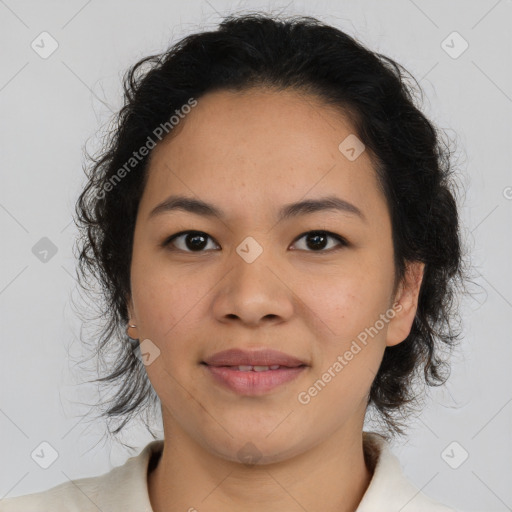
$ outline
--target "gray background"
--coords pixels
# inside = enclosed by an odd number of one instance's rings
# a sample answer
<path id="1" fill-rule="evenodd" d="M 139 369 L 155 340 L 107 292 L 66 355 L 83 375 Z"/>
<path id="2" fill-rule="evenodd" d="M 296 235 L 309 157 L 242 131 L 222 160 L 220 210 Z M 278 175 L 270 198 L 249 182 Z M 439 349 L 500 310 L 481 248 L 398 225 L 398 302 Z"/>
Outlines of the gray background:
<path id="1" fill-rule="evenodd" d="M 430 1 L 415 0 L 377 1 L 232 2 L 219 0 L 181 2 L 165 0 L 139 2 L 105 1 L 0 1 L 0 39 L 2 47 L 0 75 L 1 153 L 0 223 L 2 232 L 0 279 L 1 330 L 0 389 L 0 498 L 40 491 L 70 479 L 102 474 L 134 455 L 121 446 L 100 441 L 106 427 L 100 422 L 89 423 L 81 418 L 96 397 L 94 386 L 77 385 L 83 375 L 71 364 L 83 355 L 78 340 L 80 325 L 71 304 L 77 292 L 72 247 L 76 233 L 71 217 L 76 198 L 84 179 L 82 169 L 84 144 L 91 153 L 99 146 L 95 134 L 121 104 L 121 75 L 138 58 L 165 50 L 170 43 L 193 31 L 212 28 L 230 11 L 269 10 L 291 14 L 311 14 L 350 33 L 371 48 L 399 61 L 419 80 L 425 92 L 424 112 L 459 141 L 459 167 L 466 176 L 467 198 L 462 211 L 466 241 L 472 251 L 480 292 L 464 304 L 465 337 L 454 357 L 452 375 L 446 387 L 432 390 L 426 410 L 411 424 L 408 438 L 392 445 L 408 477 L 427 494 L 458 509 L 485 512 L 512 510 L 512 423 L 511 346 L 512 282 L 510 269 L 512 201 L 511 144 L 512 85 L 511 60 L 512 0 Z M 30 455 L 44 441 L 56 449 L 59 458 L 47 469 L 40 468 Z M 45 30 L 59 43 L 56 52 L 44 59 L 30 45 Z M 131 428 L 122 438 L 141 448 L 152 439 L 142 428 Z M 43 261 L 38 243 L 46 236 L 58 251 Z M 456 30 L 468 44 L 467 50 L 454 58 L 444 50 L 459 53 L 464 42 L 451 34 Z"/>

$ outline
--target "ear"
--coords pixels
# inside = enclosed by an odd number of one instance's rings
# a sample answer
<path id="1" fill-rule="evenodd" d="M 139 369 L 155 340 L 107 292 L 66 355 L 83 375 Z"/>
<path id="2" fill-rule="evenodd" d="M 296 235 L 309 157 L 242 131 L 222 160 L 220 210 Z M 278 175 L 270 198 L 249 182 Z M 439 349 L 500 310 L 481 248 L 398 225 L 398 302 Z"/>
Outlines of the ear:
<path id="1" fill-rule="evenodd" d="M 137 321 L 135 316 L 132 298 L 130 296 L 126 296 L 125 300 L 128 314 L 128 321 L 127 330 L 131 330 L 132 334 L 136 328 L 130 328 L 128 327 L 131 323 L 133 326 L 133 324 L 137 325 Z"/>
<path id="2" fill-rule="evenodd" d="M 416 314 L 419 294 L 424 273 L 425 264 L 423 262 L 415 261 L 407 264 L 404 278 L 400 283 L 394 299 L 393 308 L 395 312 L 395 316 L 389 321 L 386 340 L 386 346 L 394 346 L 405 340 L 409 334 Z"/>

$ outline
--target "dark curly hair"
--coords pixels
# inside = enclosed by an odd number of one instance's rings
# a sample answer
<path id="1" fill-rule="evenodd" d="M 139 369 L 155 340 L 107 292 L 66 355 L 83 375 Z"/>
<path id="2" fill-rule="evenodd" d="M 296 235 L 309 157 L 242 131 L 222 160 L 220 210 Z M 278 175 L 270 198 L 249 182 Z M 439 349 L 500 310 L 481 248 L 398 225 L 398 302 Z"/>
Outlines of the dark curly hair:
<path id="1" fill-rule="evenodd" d="M 326 106 L 339 110 L 348 117 L 371 158 L 388 205 L 392 223 L 396 285 L 403 278 L 408 260 L 425 262 L 425 268 L 415 318 L 409 335 L 402 343 L 387 348 L 367 399 L 385 428 L 385 435 L 403 434 L 403 419 L 418 407 L 420 396 L 416 384 L 439 385 L 446 381 L 449 368 L 447 356 L 460 338 L 461 330 L 454 326 L 460 318 L 456 301 L 458 287 L 464 288 L 465 270 L 456 196 L 457 189 L 450 140 L 428 120 L 415 104 L 414 88 L 408 79 L 409 73 L 392 59 L 371 51 L 342 31 L 309 16 L 277 17 L 259 13 L 227 16 L 217 29 L 189 35 L 163 53 L 140 59 L 124 76 L 124 105 L 116 116 L 100 153 L 85 170 L 88 180 L 76 204 L 77 224 L 81 234 L 77 241 L 79 249 L 77 273 L 80 286 L 97 295 L 99 290 L 87 287 L 91 278 L 101 285 L 99 315 L 101 326 L 94 338 L 94 354 L 105 367 L 106 375 L 93 381 L 119 386 L 100 417 L 123 419 L 122 423 L 110 433 L 117 434 L 144 405 L 157 405 L 159 400 L 125 332 L 128 320 L 127 299 L 130 295 L 130 268 L 135 221 L 139 202 L 145 186 L 150 151 L 119 178 L 119 172 L 133 156 L 135 150 L 146 145 L 150 135 L 191 99 L 216 90 L 241 91 L 260 86 L 277 90 L 292 89 L 320 99 Z M 111 363 L 105 363 L 108 351 L 115 351 Z"/>

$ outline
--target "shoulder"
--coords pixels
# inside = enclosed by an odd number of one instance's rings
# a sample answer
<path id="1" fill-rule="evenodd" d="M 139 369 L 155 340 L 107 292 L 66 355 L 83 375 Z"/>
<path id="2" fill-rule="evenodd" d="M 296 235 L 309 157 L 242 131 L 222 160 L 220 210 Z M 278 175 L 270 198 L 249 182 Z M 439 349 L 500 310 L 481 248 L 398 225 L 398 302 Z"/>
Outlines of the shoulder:
<path id="1" fill-rule="evenodd" d="M 97 492 L 104 484 L 109 474 L 96 477 L 75 480 L 63 483 L 45 491 L 25 495 L 12 498 L 5 498 L 0 501 L 0 512 L 50 512 L 76 511 L 80 510 L 84 512 L 97 509 L 94 505 L 94 500 L 97 499 Z"/>
<path id="2" fill-rule="evenodd" d="M 432 499 L 411 483 L 404 474 L 397 457 L 393 454 L 387 441 L 381 435 L 371 432 L 363 432 L 363 445 L 367 462 L 373 469 L 373 476 L 369 486 L 356 512 L 455 512 L 454 510 Z"/>
<path id="3" fill-rule="evenodd" d="M 124 511 L 151 512 L 151 508 L 147 488 L 147 469 L 151 454 L 162 449 L 163 441 L 157 440 L 148 444 L 137 456 L 129 458 L 123 465 L 113 468 L 110 472 L 94 477 L 83 478 L 65 482 L 45 491 L 0 500 L 0 512 L 96 512 L 100 510 L 104 512 Z"/>

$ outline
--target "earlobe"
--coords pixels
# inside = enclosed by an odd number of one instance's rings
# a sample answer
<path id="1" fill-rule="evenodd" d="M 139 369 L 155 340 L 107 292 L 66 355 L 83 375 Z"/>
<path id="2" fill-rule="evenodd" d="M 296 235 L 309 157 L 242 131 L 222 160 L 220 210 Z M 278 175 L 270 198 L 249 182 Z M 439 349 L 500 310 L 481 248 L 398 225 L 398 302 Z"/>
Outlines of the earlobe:
<path id="1" fill-rule="evenodd" d="M 138 330 L 136 337 L 132 336 L 134 331 L 130 332 L 130 329 L 137 329 L 137 323 L 136 318 L 134 312 L 133 303 L 130 297 L 126 297 L 126 304 L 128 315 L 128 322 L 126 326 L 126 333 L 130 338 L 134 339 L 138 339 Z"/>
<path id="2" fill-rule="evenodd" d="M 398 344 L 405 340 L 410 333 L 416 313 L 421 285 L 423 281 L 425 263 L 417 261 L 407 263 L 405 277 L 400 284 L 395 297 L 393 309 L 395 310 L 395 315 L 389 323 L 388 328 L 386 342 L 386 346 L 393 346 Z"/>

